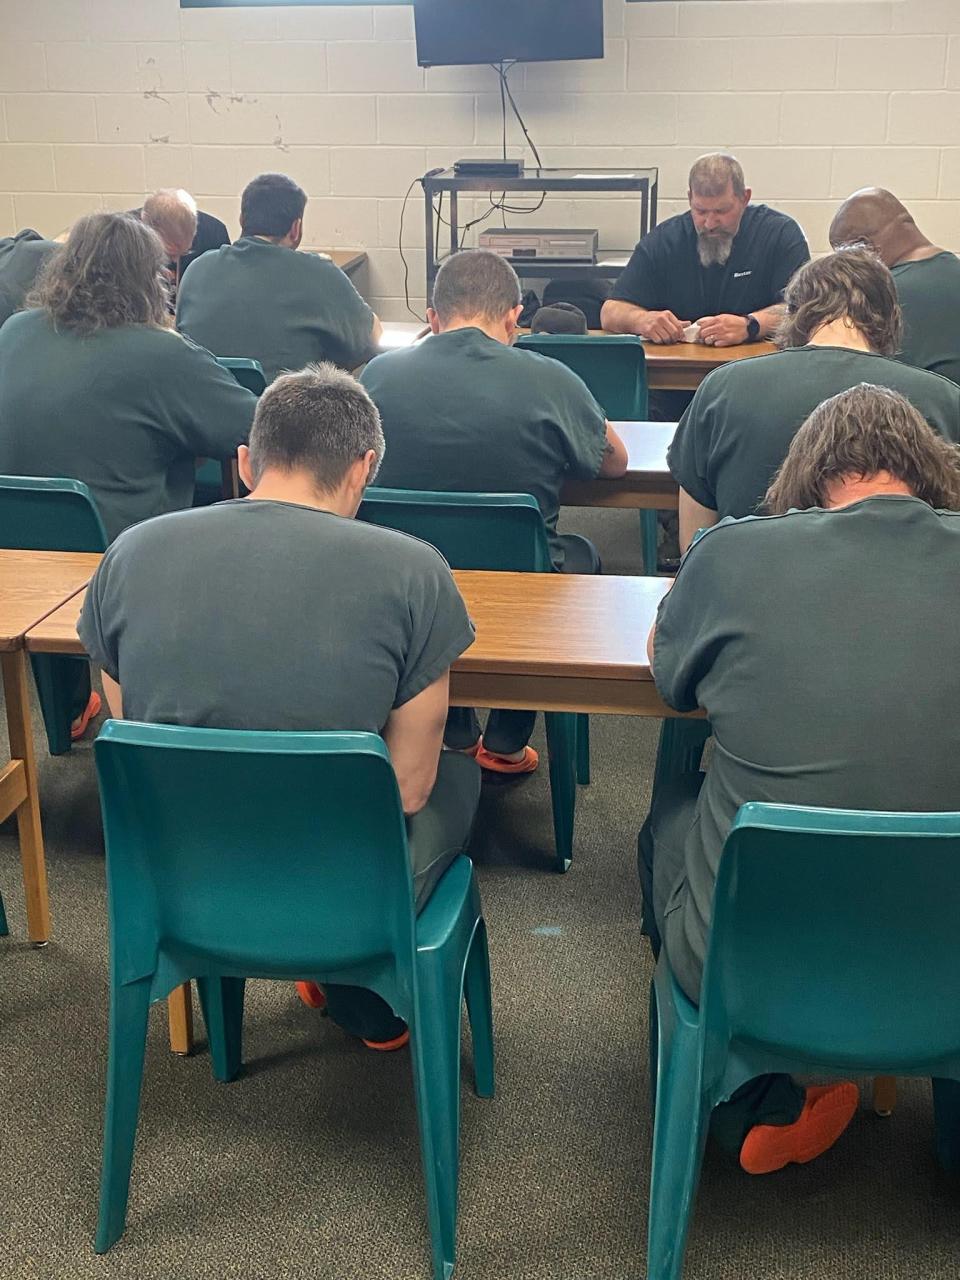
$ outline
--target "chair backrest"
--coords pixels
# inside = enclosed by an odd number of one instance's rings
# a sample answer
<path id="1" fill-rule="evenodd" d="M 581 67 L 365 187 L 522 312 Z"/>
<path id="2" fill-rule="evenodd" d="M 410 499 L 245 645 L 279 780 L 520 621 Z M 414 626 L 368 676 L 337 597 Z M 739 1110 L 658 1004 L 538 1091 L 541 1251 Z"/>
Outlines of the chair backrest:
<path id="1" fill-rule="evenodd" d="M 75 479 L 0 476 L 0 547 L 15 550 L 50 550 L 80 552 L 104 551 L 107 545 L 106 534 L 89 487 Z"/>
<path id="2" fill-rule="evenodd" d="M 562 335 L 533 334 L 520 336 L 517 346 L 560 361 L 579 375 L 605 412 L 608 420 L 646 420 L 648 413 L 648 390 L 644 348 L 641 340 L 633 335 Z"/>
<path id="3" fill-rule="evenodd" d="M 188 956 L 195 973 L 232 970 L 247 977 L 298 972 L 309 977 L 366 963 L 406 985 L 412 983 L 414 936 L 413 890 L 399 793 L 385 743 L 374 734 L 253 732 L 107 721 L 95 744 L 104 825 L 113 958 L 121 982 L 154 975 Z"/>
<path id="4" fill-rule="evenodd" d="M 716 886 L 710 942 L 701 999 L 705 1046 L 738 1040 L 772 1053 L 803 1060 L 870 1069 L 960 1057 L 960 813 L 878 813 L 750 803 L 742 806 L 726 840 Z"/>
<path id="5" fill-rule="evenodd" d="M 266 379 L 261 365 L 256 359 L 235 357 L 216 357 L 218 364 L 229 370 L 240 385 L 258 396 L 266 389 Z"/>
<path id="6" fill-rule="evenodd" d="M 411 534 L 435 546 L 454 569 L 527 572 L 550 572 L 552 567 L 545 525 L 537 501 L 529 494 L 452 493 L 393 489 L 372 487 L 367 490 L 358 513 L 358 519 Z"/>

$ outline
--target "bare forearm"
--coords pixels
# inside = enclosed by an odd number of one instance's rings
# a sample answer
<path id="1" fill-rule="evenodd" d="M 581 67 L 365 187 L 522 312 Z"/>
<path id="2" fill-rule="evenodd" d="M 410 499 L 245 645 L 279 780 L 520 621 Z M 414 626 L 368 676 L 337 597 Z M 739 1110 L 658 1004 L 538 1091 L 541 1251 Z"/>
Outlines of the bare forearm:
<path id="1" fill-rule="evenodd" d="M 752 313 L 760 324 L 760 338 L 769 338 L 776 330 L 782 318 L 785 309 L 784 304 L 776 304 L 761 310 Z"/>
<path id="2" fill-rule="evenodd" d="M 617 334 L 639 334 L 639 327 L 643 319 L 648 313 L 646 309 L 625 301 L 617 300 L 608 300 L 603 305 L 601 312 L 601 327 L 607 332 Z"/>

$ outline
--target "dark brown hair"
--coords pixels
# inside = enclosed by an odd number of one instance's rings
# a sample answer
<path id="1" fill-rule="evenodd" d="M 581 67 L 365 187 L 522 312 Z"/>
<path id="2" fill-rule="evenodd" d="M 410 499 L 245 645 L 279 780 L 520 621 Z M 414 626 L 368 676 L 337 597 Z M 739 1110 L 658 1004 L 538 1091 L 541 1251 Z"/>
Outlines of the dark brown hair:
<path id="1" fill-rule="evenodd" d="M 862 246 L 847 246 L 819 259 L 808 262 L 795 273 L 785 291 L 786 312 L 775 337 L 782 347 L 797 347 L 805 345 L 820 327 L 837 320 L 846 319 L 863 335 L 874 352 L 890 356 L 898 350 L 902 334 L 902 319 L 894 281 L 888 269 L 872 251 Z"/>
<path id="2" fill-rule="evenodd" d="M 65 244 L 47 260 L 27 305 L 45 309 L 55 326 L 86 334 L 99 330 L 138 324 L 164 325 L 166 319 L 168 291 L 162 272 L 167 256 L 158 234 L 138 220 L 125 214 L 96 213 L 80 218 L 72 228 Z"/>
<path id="3" fill-rule="evenodd" d="M 303 217 L 307 200 L 306 194 L 293 179 L 286 175 L 275 173 L 263 173 L 249 182 L 241 195 L 240 225 L 244 236 L 260 236 L 268 238 L 281 239 L 288 234 L 294 222 Z"/>
<path id="4" fill-rule="evenodd" d="M 493 322 L 501 320 L 505 314 L 521 302 L 521 286 L 513 267 L 501 256 L 488 250 L 471 249 L 457 252 L 445 258 L 437 274 L 433 287 L 432 306 L 443 325 L 455 319 L 470 319 L 478 316 Z"/>
<path id="5" fill-rule="evenodd" d="M 828 485 L 843 477 L 872 477 L 883 470 L 907 485 L 916 496 L 936 508 L 960 511 L 960 447 L 947 442 L 932 429 L 920 413 L 900 394 L 884 387 L 863 383 L 828 399 L 816 408 L 794 437 L 789 450 L 766 495 L 763 509 L 770 515 L 782 514 L 792 508 L 825 507 Z"/>

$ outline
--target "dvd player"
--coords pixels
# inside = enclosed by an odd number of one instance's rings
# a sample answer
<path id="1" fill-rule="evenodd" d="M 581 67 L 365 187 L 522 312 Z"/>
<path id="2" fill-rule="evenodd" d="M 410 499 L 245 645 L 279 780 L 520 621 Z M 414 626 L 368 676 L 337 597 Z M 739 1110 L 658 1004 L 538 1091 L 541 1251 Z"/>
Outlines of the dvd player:
<path id="1" fill-rule="evenodd" d="M 595 229 L 568 229 L 532 228 L 528 230 L 513 228 L 493 228 L 479 233 L 478 248 L 492 251 L 513 261 L 527 260 L 542 261 L 596 263 L 599 232 Z"/>

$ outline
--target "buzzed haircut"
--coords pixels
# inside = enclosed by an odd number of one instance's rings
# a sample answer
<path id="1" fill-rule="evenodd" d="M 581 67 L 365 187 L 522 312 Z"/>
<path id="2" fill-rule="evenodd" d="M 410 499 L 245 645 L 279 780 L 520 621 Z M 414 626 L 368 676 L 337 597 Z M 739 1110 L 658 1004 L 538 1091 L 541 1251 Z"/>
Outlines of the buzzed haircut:
<path id="1" fill-rule="evenodd" d="M 586 315 L 580 308 L 573 304 L 561 301 L 541 307 L 535 314 L 531 326 L 531 333 L 585 335 L 589 332 Z"/>
<path id="2" fill-rule="evenodd" d="M 501 320 L 507 312 L 521 303 L 521 285 L 514 268 L 500 256 L 490 251 L 477 249 L 460 251 L 446 258 L 438 273 L 434 284 L 432 305 L 443 325 L 454 319 L 478 317 L 495 322 Z"/>
<path id="3" fill-rule="evenodd" d="M 243 236 L 257 235 L 272 238 L 281 238 L 287 235 L 295 221 L 303 216 L 307 199 L 306 193 L 287 175 L 276 173 L 265 173 L 254 178 L 244 189 L 241 199 L 240 223 Z"/>
<path id="4" fill-rule="evenodd" d="M 889 357 L 899 349 L 902 333 L 902 317 L 894 280 L 889 270 L 873 251 L 862 246 L 850 246 L 806 263 L 792 277 L 784 292 L 786 311 L 776 334 L 777 342 L 784 347 L 805 346 L 820 327 L 838 320 L 845 320 L 857 328 L 869 343 L 872 351 Z"/>
<path id="5" fill-rule="evenodd" d="M 688 189 L 690 193 L 706 198 L 717 198 L 723 196 L 730 187 L 735 196 L 742 199 L 746 192 L 743 170 L 738 160 L 728 153 L 707 153 L 695 161 L 689 173 Z"/>
<path id="6" fill-rule="evenodd" d="M 143 205 L 141 217 L 143 222 L 154 230 L 165 240 L 171 239 L 179 243 L 192 243 L 197 231 L 197 208 L 192 196 L 183 189 L 161 189 L 147 196 Z"/>
<path id="7" fill-rule="evenodd" d="M 278 377 L 260 397 L 249 436 L 250 466 L 256 483 L 271 467 L 284 471 L 309 471 L 319 492 L 336 492 L 352 464 L 372 449 L 377 461 L 369 480 L 372 484 L 386 448 L 378 410 L 358 380 L 330 363 L 320 363 Z"/>

